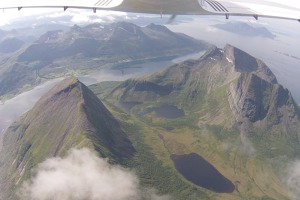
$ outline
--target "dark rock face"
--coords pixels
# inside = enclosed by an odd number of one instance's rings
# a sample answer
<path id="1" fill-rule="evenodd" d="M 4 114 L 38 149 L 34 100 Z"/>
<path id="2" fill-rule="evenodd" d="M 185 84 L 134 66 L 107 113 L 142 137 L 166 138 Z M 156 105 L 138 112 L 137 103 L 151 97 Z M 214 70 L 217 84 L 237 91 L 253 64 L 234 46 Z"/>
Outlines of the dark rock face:
<path id="1" fill-rule="evenodd" d="M 251 122 L 255 122 L 264 118 L 265 118 L 269 107 L 268 102 L 266 102 L 264 106 L 263 102 L 265 98 L 265 101 L 268 101 L 265 91 L 270 90 L 272 90 L 272 84 L 271 84 L 254 74 L 252 74 L 249 76 L 242 74 L 240 78 L 238 80 L 236 84 L 235 91 L 239 94 L 235 94 L 240 98 L 237 100 L 240 112 L 242 116 L 248 118 Z"/>
<path id="2" fill-rule="evenodd" d="M 230 45 L 226 45 L 224 49 L 224 54 L 227 58 L 233 62 L 235 71 L 237 72 L 244 73 L 254 73 L 258 76 L 272 83 L 277 83 L 276 77 L 275 76 L 267 66 L 261 60 L 257 59 L 243 51 Z"/>
<path id="3" fill-rule="evenodd" d="M 236 71 L 240 73 L 240 75 L 235 83 L 232 83 L 229 90 L 231 107 L 236 117 L 237 121 L 241 122 L 248 120 L 253 123 L 260 122 L 260 127 L 266 129 L 274 125 L 278 125 L 282 122 L 284 122 L 280 124 L 286 128 L 283 129 L 295 132 L 296 128 L 288 129 L 292 127 L 292 124 L 299 120 L 295 113 L 298 113 L 297 106 L 292 97 L 290 92 L 278 83 L 274 75 L 266 65 L 261 61 L 254 58 L 242 51 L 230 46 L 226 46 L 225 51 L 228 56 L 231 56 L 231 59 L 235 61 L 234 64 Z M 293 119 L 289 117 L 291 115 L 295 116 Z"/>

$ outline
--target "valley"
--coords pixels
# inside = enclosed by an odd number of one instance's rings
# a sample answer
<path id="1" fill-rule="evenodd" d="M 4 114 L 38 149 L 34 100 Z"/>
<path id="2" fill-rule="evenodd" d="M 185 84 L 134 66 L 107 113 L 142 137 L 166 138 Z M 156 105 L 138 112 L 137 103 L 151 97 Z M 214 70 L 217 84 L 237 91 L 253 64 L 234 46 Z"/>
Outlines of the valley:
<path id="1" fill-rule="evenodd" d="M 16 51 L 4 56 L 3 62 L 0 69 L 0 96 L 2 100 L 8 99 L 20 93 L 28 90 L 42 82 L 52 79 L 73 75 L 74 76 L 79 76 L 96 73 L 100 70 L 113 70 L 121 75 L 129 73 L 126 70 L 134 70 L 144 64 L 159 62 L 169 62 L 174 59 L 182 56 L 205 50 L 211 45 L 203 41 L 197 40 L 183 34 L 174 33 L 162 26 L 151 24 L 146 27 L 142 27 L 126 22 L 118 22 L 110 24 L 92 24 L 82 27 L 75 25 L 67 29 L 49 31 L 40 36 L 39 38 Z M 122 65 L 122 70 L 119 69 Z"/>

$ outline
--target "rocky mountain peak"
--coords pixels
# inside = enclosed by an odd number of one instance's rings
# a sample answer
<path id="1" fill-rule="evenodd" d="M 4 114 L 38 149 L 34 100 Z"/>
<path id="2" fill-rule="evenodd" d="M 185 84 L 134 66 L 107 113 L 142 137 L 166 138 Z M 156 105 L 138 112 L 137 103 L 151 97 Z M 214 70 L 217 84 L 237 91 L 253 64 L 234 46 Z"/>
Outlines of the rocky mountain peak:
<path id="1" fill-rule="evenodd" d="M 291 125 L 294 123 L 298 123 L 298 109 L 296 104 L 293 99 L 291 94 L 288 90 L 278 83 L 276 78 L 267 65 L 260 60 L 255 58 L 243 51 L 230 45 L 226 45 L 224 49 L 224 54 L 227 60 L 233 64 L 235 71 L 241 73 L 235 81 L 231 83 L 228 91 L 229 95 L 229 103 L 238 123 L 242 123 L 248 121 L 248 120 L 253 123 L 260 122 L 260 128 L 267 129 L 276 125 L 280 124 L 285 127 L 284 130 L 290 130 L 295 133 L 296 129 Z"/>
<path id="2" fill-rule="evenodd" d="M 236 72 L 245 73 L 254 73 L 261 78 L 269 82 L 273 83 L 277 83 L 276 77 L 266 65 L 266 64 L 262 62 L 262 61 L 235 47 L 228 44 L 224 47 L 224 55 L 228 61 L 233 63 Z"/>
<path id="3" fill-rule="evenodd" d="M 130 102 L 133 101 L 143 102 L 152 101 L 166 101 L 171 97 L 174 104 L 189 109 L 195 109 L 195 102 L 202 102 L 214 95 L 219 95 L 217 91 L 224 91 L 226 88 L 226 102 L 230 103 L 230 108 L 233 114 L 233 124 L 247 122 L 253 123 L 255 127 L 259 123 L 260 129 L 267 129 L 275 125 L 283 126 L 285 130 L 290 130 L 295 133 L 297 131 L 292 124 L 299 123 L 298 108 L 294 101 L 290 92 L 278 83 L 274 75 L 264 62 L 231 45 L 227 45 L 222 49 L 213 47 L 197 60 L 189 60 L 175 65 L 149 76 L 126 82 L 118 87 L 113 91 L 112 95 L 118 97 L 122 101 Z"/>
<path id="4" fill-rule="evenodd" d="M 48 93 L 41 98 L 32 109 L 13 123 L 8 129 L 3 138 L 4 144 L 0 153 L 0 164 L 5 159 L 5 163 L 1 166 L 0 175 L 1 182 L 5 180 L 6 184 L 1 188 L 1 192 L 10 194 L 10 189 L 18 186 L 18 180 L 28 177 L 31 168 L 35 166 L 46 158 L 65 155 L 69 149 L 87 147 L 97 151 L 101 156 L 112 158 L 116 163 L 130 158 L 135 155 L 135 150 L 119 122 L 114 117 L 100 100 L 83 84 L 77 78 L 71 77 L 64 80 L 51 89 Z M 9 175 L 13 177 L 8 180 Z"/>

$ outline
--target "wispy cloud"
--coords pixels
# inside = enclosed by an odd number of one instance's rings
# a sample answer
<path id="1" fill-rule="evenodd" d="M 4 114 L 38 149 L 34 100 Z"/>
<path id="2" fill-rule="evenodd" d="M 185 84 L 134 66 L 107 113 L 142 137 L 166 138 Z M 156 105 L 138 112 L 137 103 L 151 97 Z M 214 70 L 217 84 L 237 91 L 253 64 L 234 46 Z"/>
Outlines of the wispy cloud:
<path id="1" fill-rule="evenodd" d="M 6 10 L 0 14 L 1 19 L 0 26 L 6 27 L 7 26 L 12 27 L 17 26 L 17 28 L 22 25 L 23 26 L 30 26 L 34 23 L 38 24 L 55 23 L 67 25 L 77 24 L 82 25 L 82 24 L 97 23 L 109 23 L 113 22 L 117 20 L 128 20 L 131 18 L 128 13 L 113 11 L 106 11 L 100 10 L 95 13 L 91 10 L 81 9 L 70 9 L 66 11 L 62 11 L 61 9 L 31 9 L 25 8 L 18 12 L 15 10 Z"/>
<path id="2" fill-rule="evenodd" d="M 168 200 L 169 196 L 159 196 L 154 191 L 142 189 L 139 183 L 137 176 L 129 170 L 116 165 L 111 165 L 104 159 L 100 158 L 93 152 L 87 149 L 72 149 L 66 157 L 62 158 L 51 158 L 43 162 L 37 167 L 35 176 L 30 180 L 24 183 L 19 192 L 19 196 L 21 200 L 29 200 L 33 199 L 38 200 L 56 199 L 63 200 L 80 200 L 84 199 L 95 200 L 131 200 L 138 199 L 161 200 Z"/>
<path id="3" fill-rule="evenodd" d="M 300 160 L 297 160 L 293 162 L 288 164 L 287 169 L 287 176 L 285 181 L 288 187 L 293 191 L 294 195 L 296 195 L 298 200 L 300 197 Z"/>

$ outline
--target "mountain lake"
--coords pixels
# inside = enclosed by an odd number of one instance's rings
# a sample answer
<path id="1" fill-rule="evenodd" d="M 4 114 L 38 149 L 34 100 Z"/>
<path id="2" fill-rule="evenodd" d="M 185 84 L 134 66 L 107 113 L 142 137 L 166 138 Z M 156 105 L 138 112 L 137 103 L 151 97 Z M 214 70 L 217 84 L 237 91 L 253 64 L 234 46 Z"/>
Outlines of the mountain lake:
<path id="1" fill-rule="evenodd" d="M 225 177 L 211 164 L 198 154 L 194 153 L 179 155 L 171 154 L 171 158 L 175 166 L 176 170 L 188 180 L 193 183 L 199 186 L 218 193 L 231 193 L 235 190 L 235 186 L 230 180 Z"/>

